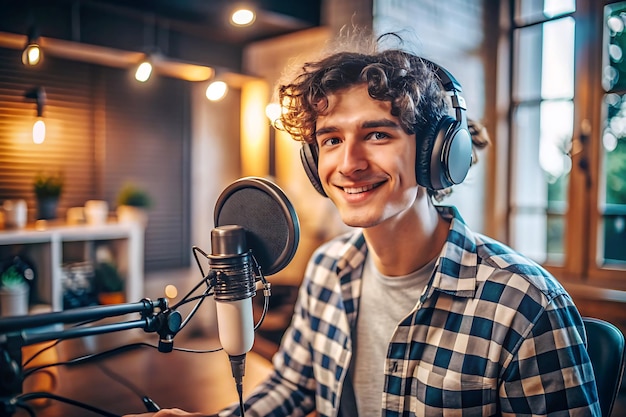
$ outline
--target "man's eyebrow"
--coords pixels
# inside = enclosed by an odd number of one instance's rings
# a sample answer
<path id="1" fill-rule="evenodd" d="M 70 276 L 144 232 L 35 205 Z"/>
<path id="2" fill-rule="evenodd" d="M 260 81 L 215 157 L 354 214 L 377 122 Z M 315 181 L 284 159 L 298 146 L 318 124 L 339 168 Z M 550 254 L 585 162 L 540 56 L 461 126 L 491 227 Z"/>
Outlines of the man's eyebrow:
<path id="1" fill-rule="evenodd" d="M 362 128 L 372 128 L 381 127 L 400 128 L 400 125 L 396 122 L 392 120 L 388 119 L 381 119 L 377 120 L 366 121 L 362 124 Z"/>
<path id="2" fill-rule="evenodd" d="M 316 130 L 315 134 L 316 136 L 325 134 L 330 133 L 336 132 L 339 130 L 335 127 L 331 127 L 333 126 L 329 127 L 326 127 Z"/>
<path id="3" fill-rule="evenodd" d="M 388 119 L 379 119 L 377 120 L 372 120 L 366 121 L 362 123 L 361 128 L 371 128 L 386 127 L 398 129 L 400 128 L 400 125 L 396 122 L 392 120 Z M 336 132 L 339 130 L 337 127 L 329 126 L 331 127 L 326 127 L 318 129 L 315 133 L 316 136 L 319 135 Z"/>

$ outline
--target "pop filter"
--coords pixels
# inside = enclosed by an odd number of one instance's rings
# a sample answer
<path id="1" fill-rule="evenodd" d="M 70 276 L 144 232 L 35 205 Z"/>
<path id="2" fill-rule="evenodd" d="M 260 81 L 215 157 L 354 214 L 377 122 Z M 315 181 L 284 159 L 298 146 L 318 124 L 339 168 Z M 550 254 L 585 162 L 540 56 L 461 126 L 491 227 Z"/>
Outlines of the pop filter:
<path id="1" fill-rule="evenodd" d="M 247 242 L 264 275 L 272 275 L 283 269 L 292 259 L 295 254 L 299 240 L 299 222 L 293 206 L 284 193 L 278 186 L 269 180 L 257 177 L 246 177 L 238 180 L 229 185 L 221 194 L 216 203 L 214 214 L 215 227 L 230 225 L 239 225 L 245 229 Z"/>

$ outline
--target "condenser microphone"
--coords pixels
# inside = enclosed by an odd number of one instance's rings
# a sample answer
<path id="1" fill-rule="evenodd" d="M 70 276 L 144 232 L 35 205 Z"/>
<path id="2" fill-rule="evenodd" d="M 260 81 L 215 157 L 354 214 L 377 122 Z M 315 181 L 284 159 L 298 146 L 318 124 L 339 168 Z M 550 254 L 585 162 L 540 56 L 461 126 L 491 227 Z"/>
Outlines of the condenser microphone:
<path id="1" fill-rule="evenodd" d="M 218 336 L 223 349 L 229 356 L 232 370 L 240 395 L 242 387 L 241 381 L 244 373 L 246 353 L 250 351 L 254 342 L 254 331 L 252 298 L 256 293 L 256 273 L 266 276 L 279 272 L 291 261 L 297 249 L 299 238 L 299 222 L 293 206 L 282 190 L 275 184 L 267 179 L 255 177 L 246 177 L 238 180 L 227 187 L 218 198 L 214 214 L 215 227 L 211 232 L 211 255 L 207 257 L 214 276 L 214 295 L 218 325 Z"/>
<path id="2" fill-rule="evenodd" d="M 230 356 L 243 355 L 251 350 L 254 340 L 254 328 L 252 306 L 252 297 L 256 294 L 255 279 L 251 252 L 248 248 L 245 229 L 238 225 L 227 225 L 217 227 L 211 231 L 211 242 L 212 252 L 208 258 L 210 267 L 214 274 L 214 295 L 218 325 L 218 336 L 223 349 Z"/>

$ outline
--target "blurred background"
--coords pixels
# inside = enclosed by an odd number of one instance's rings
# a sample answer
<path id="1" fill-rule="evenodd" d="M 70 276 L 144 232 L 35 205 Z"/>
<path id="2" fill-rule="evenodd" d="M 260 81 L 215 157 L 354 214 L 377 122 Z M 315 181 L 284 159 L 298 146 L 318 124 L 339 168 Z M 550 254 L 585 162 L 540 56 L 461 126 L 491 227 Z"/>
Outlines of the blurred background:
<path id="1" fill-rule="evenodd" d="M 0 232 L 0 258 L 6 270 L 19 259 L 21 271 L 30 268 L 35 274 L 28 309 L 43 303 L 56 310 L 98 302 L 92 291 L 79 301 L 81 276 L 107 276 L 105 265 L 112 265 L 126 292 L 126 300 L 135 301 L 151 292 L 160 296 L 164 284 L 199 278 L 190 247 L 195 245 L 209 253 L 214 204 L 224 187 L 244 175 L 271 178 L 284 190 L 296 208 L 301 224 L 301 241 L 292 264 L 269 279 L 283 296 L 274 308 L 283 312 L 267 338 L 275 341 L 283 330 L 308 257 L 317 245 L 344 230 L 328 202 L 313 191 L 299 162 L 299 144 L 273 128 L 267 112 L 273 102 L 273 87 L 285 71 L 319 55 L 340 32 L 356 25 L 378 34 L 399 30 L 416 53 L 447 68 L 461 82 L 470 117 L 484 122 L 493 144 L 480 154 L 467 179 L 442 203 L 456 205 L 472 228 L 503 241 L 547 267 L 571 293 L 583 314 L 609 320 L 626 332 L 626 111 L 625 26 L 626 2 L 602 0 L 306 0 L 252 0 L 247 3 L 253 21 L 233 23 L 234 2 L 229 0 L 0 0 L 0 202 L 4 218 Z M 126 222 L 120 206 L 140 206 L 143 219 Z M 221 88 L 226 93 L 222 98 L 211 95 Z"/>

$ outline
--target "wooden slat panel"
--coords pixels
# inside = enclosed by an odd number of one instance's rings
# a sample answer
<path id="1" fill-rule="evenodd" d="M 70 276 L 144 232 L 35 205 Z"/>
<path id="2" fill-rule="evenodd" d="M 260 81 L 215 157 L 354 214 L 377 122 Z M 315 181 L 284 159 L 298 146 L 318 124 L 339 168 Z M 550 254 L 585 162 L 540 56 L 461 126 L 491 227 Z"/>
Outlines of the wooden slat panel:
<path id="1" fill-rule="evenodd" d="M 105 199 L 111 210 L 115 210 L 117 193 L 125 181 L 133 181 L 146 188 L 153 198 L 154 206 L 149 213 L 149 223 L 146 231 L 145 264 L 148 270 L 175 268 L 188 265 L 190 257 L 189 230 L 189 109 L 189 85 L 183 81 L 158 77 L 145 84 L 137 84 L 126 71 L 47 57 L 40 68 L 27 68 L 22 65 L 20 51 L 0 49 L 0 199 L 25 198 L 29 208 L 29 221 L 35 221 L 36 205 L 32 184 L 35 174 L 41 170 L 49 171 L 62 170 L 66 178 L 65 189 L 60 201 L 58 215 L 63 218 L 68 207 L 81 206 L 89 199 Z M 47 97 L 44 113 L 47 128 L 46 141 L 39 145 L 32 143 L 31 133 L 36 114 L 35 102 L 24 99 L 24 93 L 35 86 L 45 87 Z"/>
<path id="2" fill-rule="evenodd" d="M 20 51 L 0 49 L 0 199 L 23 198 L 27 200 L 30 221 L 35 220 L 36 210 L 35 197 L 32 188 L 33 178 L 38 171 L 62 171 L 66 177 L 66 185 L 59 204 L 59 215 L 63 216 L 68 207 L 82 205 L 86 199 L 97 198 L 93 193 L 94 163 L 93 125 L 91 104 L 93 100 L 93 68 L 85 64 L 48 59 L 41 68 L 28 68 L 22 65 Z M 40 145 L 32 143 L 32 125 L 36 116 L 35 102 L 24 97 L 25 92 L 37 85 L 45 88 L 47 97 L 44 112 L 46 127 L 46 141 Z"/>
<path id="3" fill-rule="evenodd" d="M 116 69 L 107 69 L 105 73 L 104 94 L 106 105 L 106 119 L 105 124 L 106 138 L 104 173 L 106 195 L 113 199 L 117 191 L 125 181 L 132 181 L 147 189 L 154 203 L 149 212 L 149 225 L 146 231 L 146 270 L 155 270 L 171 268 L 187 265 L 191 252 L 189 240 L 189 178 L 190 174 L 189 159 L 189 112 L 187 103 L 189 99 L 189 84 L 183 81 L 155 76 L 145 84 L 141 84 L 130 78 L 128 72 Z"/>

